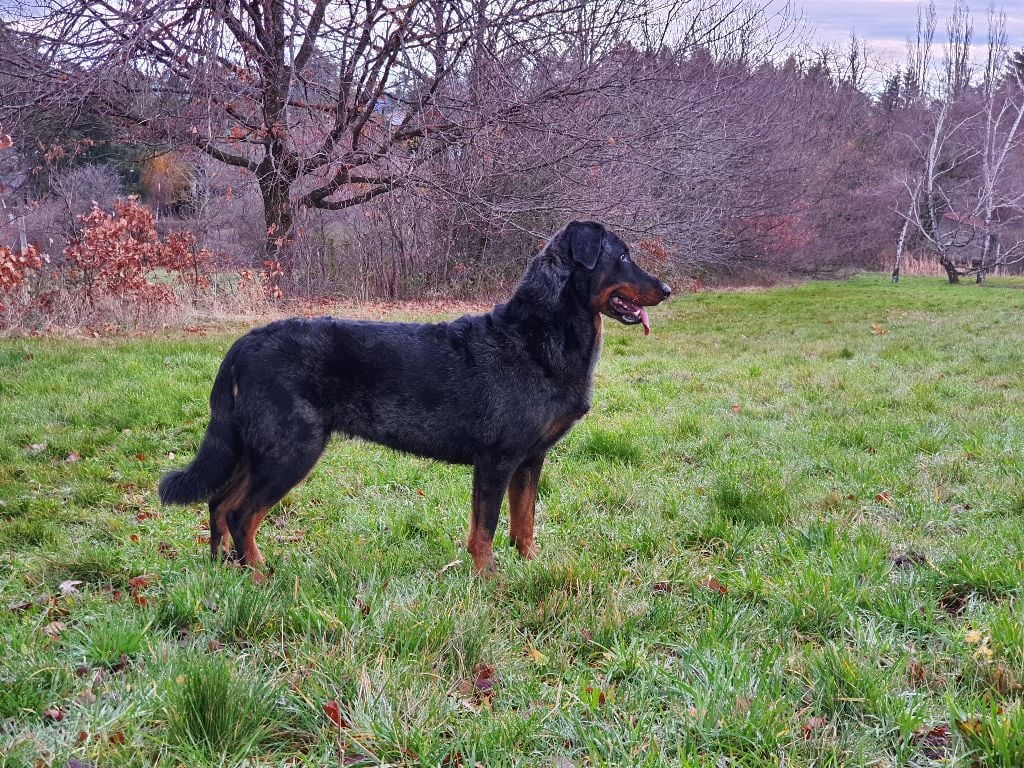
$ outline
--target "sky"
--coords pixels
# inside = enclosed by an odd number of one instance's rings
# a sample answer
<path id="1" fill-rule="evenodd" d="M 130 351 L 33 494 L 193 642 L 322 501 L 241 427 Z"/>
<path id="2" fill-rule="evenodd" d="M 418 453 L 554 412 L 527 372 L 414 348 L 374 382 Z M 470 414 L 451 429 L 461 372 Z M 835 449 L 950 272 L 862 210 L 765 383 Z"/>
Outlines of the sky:
<path id="1" fill-rule="evenodd" d="M 916 35 L 918 0 L 796 0 L 796 7 L 802 8 L 804 20 L 811 28 L 810 35 L 817 41 L 840 45 L 848 43 L 851 29 L 868 42 L 869 50 L 885 65 L 901 64 L 906 57 L 906 40 Z M 1024 0 L 1004 0 L 996 5 L 1005 9 L 1007 20 L 1007 37 L 1011 49 L 1024 48 Z M 987 31 L 988 0 L 968 0 L 967 4 L 973 21 L 974 31 L 974 60 L 982 60 Z M 937 21 L 935 43 L 933 49 L 937 62 L 941 60 L 941 46 L 945 38 L 946 22 L 952 12 L 954 0 L 936 0 Z"/>

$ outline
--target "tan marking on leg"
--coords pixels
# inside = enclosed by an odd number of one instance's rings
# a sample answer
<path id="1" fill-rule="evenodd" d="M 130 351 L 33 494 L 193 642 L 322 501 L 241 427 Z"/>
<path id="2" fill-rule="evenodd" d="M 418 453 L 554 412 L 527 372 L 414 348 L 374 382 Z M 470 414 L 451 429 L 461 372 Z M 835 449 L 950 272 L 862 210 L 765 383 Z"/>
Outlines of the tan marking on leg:
<path id="1" fill-rule="evenodd" d="M 520 556 L 526 559 L 532 559 L 537 553 L 534 537 L 535 507 L 537 492 L 537 483 L 539 479 L 539 471 L 519 470 L 514 474 L 509 486 L 510 541 L 516 548 Z"/>
<path id="2" fill-rule="evenodd" d="M 246 469 L 243 475 L 233 486 L 229 492 L 215 508 L 214 520 L 212 522 L 216 529 L 220 538 L 222 551 L 230 553 L 231 549 L 230 538 L 230 530 L 227 522 L 227 518 L 230 512 L 242 506 L 250 490 L 251 480 L 249 473 Z"/>
<path id="3" fill-rule="evenodd" d="M 472 498 L 472 506 L 467 544 L 467 549 L 473 559 L 475 571 L 481 575 L 491 574 L 496 570 L 496 566 L 493 551 L 493 543 L 488 537 L 485 525 L 480 521 L 484 513 L 480 507 L 478 491 L 474 482 Z"/>
<path id="4" fill-rule="evenodd" d="M 489 540 L 484 536 L 477 535 L 467 541 L 467 548 L 473 559 L 475 571 L 481 575 L 488 575 L 496 571 L 496 565 L 493 550 L 493 542 Z"/>
<path id="5" fill-rule="evenodd" d="M 255 541 L 257 531 L 269 511 L 270 507 L 266 507 L 258 510 L 248 515 L 243 523 L 244 527 L 243 536 L 243 548 L 242 557 L 245 564 L 250 570 L 253 583 L 260 583 L 266 580 L 267 576 L 261 567 L 266 562 Z"/>

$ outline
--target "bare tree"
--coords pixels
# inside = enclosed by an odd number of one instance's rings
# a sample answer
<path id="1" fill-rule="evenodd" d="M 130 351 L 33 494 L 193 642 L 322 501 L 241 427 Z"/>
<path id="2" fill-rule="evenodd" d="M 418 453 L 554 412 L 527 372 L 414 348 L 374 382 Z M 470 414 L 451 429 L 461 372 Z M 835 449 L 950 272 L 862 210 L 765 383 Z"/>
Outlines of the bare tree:
<path id="1" fill-rule="evenodd" d="M 1020 74 L 1010 66 L 1004 14 L 991 7 L 988 16 L 988 37 L 986 63 L 980 86 L 972 88 L 967 54 L 972 26 L 965 8 L 959 3 L 949 24 L 950 34 L 945 53 L 945 76 L 940 95 L 923 114 L 927 128 L 909 139 L 917 154 L 918 168 L 905 183 L 908 201 L 898 241 L 893 280 L 898 280 L 900 259 L 910 231 L 934 253 L 952 284 L 973 273 L 981 283 L 990 270 L 1024 260 L 1024 236 L 1019 229 L 1024 217 L 1024 182 L 1020 181 L 1024 166 L 1018 154 L 1024 145 L 1024 83 Z"/>
<path id="2" fill-rule="evenodd" d="M 26 12 L 20 28 L 41 55 L 30 58 L 0 55 L 0 63 L 15 74 L 22 88 L 3 100 L 11 117 L 42 104 L 53 110 L 97 109 L 132 138 L 163 147 L 188 145 L 256 180 L 262 197 L 269 253 L 280 253 L 294 235 L 295 212 L 310 208 L 337 210 L 359 205 L 414 180 L 418 166 L 488 125 L 513 122 L 526 113 L 541 114 L 549 104 L 605 84 L 585 77 L 591 64 L 620 42 L 626 29 L 644 14 L 643 5 L 621 0 L 611 3 L 564 0 L 414 0 L 398 5 L 381 0 L 338 3 L 320 0 L 301 3 L 282 0 L 45 0 L 41 8 Z M 527 92 L 511 83 L 515 76 L 554 63 L 558 73 L 546 89 Z M 502 100 L 485 116 L 472 109 L 481 90 L 495 87 L 495 75 L 503 76 Z M 573 25 L 586 27 L 588 38 L 573 35 Z"/>
<path id="3" fill-rule="evenodd" d="M 927 6 L 919 4 L 917 10 L 916 38 L 907 42 L 907 57 L 902 88 L 902 102 L 904 107 L 918 107 L 925 103 L 932 63 L 932 52 L 937 16 L 934 0 L 929 0 Z M 928 150 L 923 152 L 919 141 L 911 139 L 917 151 L 917 157 L 925 160 L 922 174 L 905 183 L 909 196 L 909 203 L 897 209 L 902 221 L 897 239 L 891 277 L 893 283 L 898 283 L 901 275 L 901 264 L 912 222 L 916 220 L 923 177 L 928 175 L 928 158 L 937 157 L 937 134 L 933 131 L 929 137 Z M 940 127 L 945 124 L 946 111 L 942 110 L 935 126 Z"/>
<path id="4" fill-rule="evenodd" d="M 956 101 L 962 97 L 970 85 L 971 73 L 970 53 L 973 34 L 973 25 L 968 7 L 963 0 L 956 0 L 950 17 L 947 22 L 947 37 L 944 46 L 944 84 L 948 101 Z"/>
<path id="5" fill-rule="evenodd" d="M 1022 146 L 1021 124 L 1024 117 L 1024 81 L 1018 69 L 1007 67 L 1009 52 L 1007 42 L 1005 13 L 990 6 L 988 17 L 988 36 L 986 61 L 982 89 L 984 104 L 981 147 L 981 174 L 977 197 L 976 209 L 982 224 L 982 249 L 977 271 L 977 282 L 983 282 L 989 269 L 1024 258 L 1018 254 L 1024 245 L 1021 241 L 1012 243 L 1001 240 L 998 230 L 1019 221 L 1024 213 L 1024 186 L 1019 182 L 1020 162 L 1014 167 L 1012 155 Z M 1000 76 L 1005 69 L 1008 76 L 1003 80 Z M 997 211 L 1001 213 L 1001 221 L 996 221 Z"/>
<path id="6" fill-rule="evenodd" d="M 909 104 L 924 99 L 931 77 L 932 55 L 931 51 L 935 33 L 937 16 L 934 0 L 929 0 L 927 5 L 918 4 L 917 13 L 916 38 L 907 42 L 907 62 L 904 72 L 904 89 L 905 99 Z"/>

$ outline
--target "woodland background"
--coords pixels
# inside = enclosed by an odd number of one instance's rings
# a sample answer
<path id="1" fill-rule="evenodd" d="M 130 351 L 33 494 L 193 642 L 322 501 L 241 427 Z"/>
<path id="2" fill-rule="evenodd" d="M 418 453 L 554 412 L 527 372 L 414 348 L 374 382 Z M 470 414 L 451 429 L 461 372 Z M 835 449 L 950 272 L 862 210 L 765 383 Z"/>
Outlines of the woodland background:
<path id="1" fill-rule="evenodd" d="M 148 323 L 162 306 L 247 308 L 282 298 L 484 299 L 509 286 L 548 235 L 571 218 L 596 218 L 623 232 L 652 269 L 697 288 L 708 282 L 761 282 L 882 269 L 959 278 L 1018 272 L 1024 257 L 1024 53 L 1007 39 L 1005 14 L 995 5 L 979 16 L 959 2 L 947 19 L 925 4 L 909 19 L 906 61 L 884 64 L 855 33 L 843 49 L 808 42 L 791 7 L 722 0 L 465 0 L 362 0 L 141 0 L 111 3 L 88 0 L 25 1 L 0 22 L 0 324 L 34 327 L 77 324 L 104 315 L 128 323 Z"/>

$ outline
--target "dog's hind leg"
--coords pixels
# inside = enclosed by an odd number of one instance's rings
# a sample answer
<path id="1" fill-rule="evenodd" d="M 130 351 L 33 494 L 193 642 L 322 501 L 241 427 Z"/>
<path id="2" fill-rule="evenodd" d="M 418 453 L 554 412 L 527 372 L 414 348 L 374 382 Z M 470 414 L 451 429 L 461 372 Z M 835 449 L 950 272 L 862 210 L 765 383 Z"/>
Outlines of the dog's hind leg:
<path id="1" fill-rule="evenodd" d="M 496 570 L 493 552 L 493 541 L 499 518 L 501 506 L 512 472 L 500 465 L 484 465 L 476 464 L 474 471 L 472 494 L 472 506 L 469 532 L 467 540 L 467 548 L 473 559 L 475 569 L 479 574 Z"/>
<path id="2" fill-rule="evenodd" d="M 292 452 L 285 456 L 279 452 L 272 453 L 250 463 L 250 481 L 246 496 L 242 504 L 228 514 L 227 523 L 234 545 L 236 556 L 241 563 L 254 569 L 254 575 L 258 574 L 258 566 L 265 561 L 255 541 L 257 530 L 270 509 L 307 476 L 323 452 L 328 437 L 324 435 L 314 440 L 287 446 Z"/>
<path id="3" fill-rule="evenodd" d="M 209 520 L 211 560 L 215 562 L 230 554 L 226 548 L 225 538 L 229 535 L 228 516 L 244 502 L 248 493 L 250 480 L 248 470 L 244 468 L 235 474 L 231 481 L 213 497 L 209 501 Z"/>
<path id="4" fill-rule="evenodd" d="M 536 555 L 536 547 L 534 541 L 534 525 L 537 488 L 545 456 L 530 457 L 520 465 L 513 474 L 508 488 L 510 525 L 509 529 L 510 545 L 515 547 L 520 555 L 528 560 Z"/>

